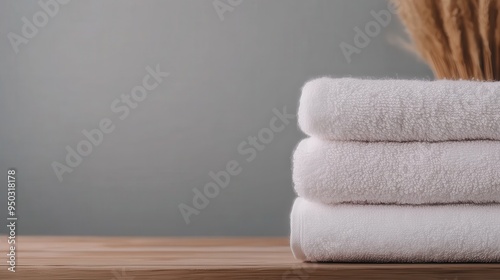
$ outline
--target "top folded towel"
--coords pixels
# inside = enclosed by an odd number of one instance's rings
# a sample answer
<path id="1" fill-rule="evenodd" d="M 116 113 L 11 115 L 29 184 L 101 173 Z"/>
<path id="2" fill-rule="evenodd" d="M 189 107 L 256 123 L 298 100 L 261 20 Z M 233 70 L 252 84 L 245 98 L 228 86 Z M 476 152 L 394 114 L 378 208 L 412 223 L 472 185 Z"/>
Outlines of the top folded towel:
<path id="1" fill-rule="evenodd" d="M 365 80 L 350 78 L 320 78 L 306 83 L 302 90 L 298 115 L 299 126 L 308 135 L 330 140 L 385 141 L 439 141 L 462 140 L 500 140 L 500 82 L 454 81 L 445 80 L 431 81 L 403 80 Z"/>

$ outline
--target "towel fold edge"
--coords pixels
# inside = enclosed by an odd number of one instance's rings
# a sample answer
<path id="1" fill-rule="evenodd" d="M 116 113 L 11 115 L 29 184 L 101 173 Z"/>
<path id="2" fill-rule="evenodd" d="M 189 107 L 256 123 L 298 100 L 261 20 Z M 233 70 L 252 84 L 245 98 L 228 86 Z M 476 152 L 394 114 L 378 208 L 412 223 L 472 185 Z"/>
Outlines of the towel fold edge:
<path id="1" fill-rule="evenodd" d="M 301 260 L 306 260 L 306 257 L 302 249 L 301 245 L 302 223 L 301 216 L 301 212 L 299 209 L 302 201 L 300 198 L 296 198 L 292 208 L 291 215 L 290 220 L 291 218 L 290 247 L 295 258 Z"/>

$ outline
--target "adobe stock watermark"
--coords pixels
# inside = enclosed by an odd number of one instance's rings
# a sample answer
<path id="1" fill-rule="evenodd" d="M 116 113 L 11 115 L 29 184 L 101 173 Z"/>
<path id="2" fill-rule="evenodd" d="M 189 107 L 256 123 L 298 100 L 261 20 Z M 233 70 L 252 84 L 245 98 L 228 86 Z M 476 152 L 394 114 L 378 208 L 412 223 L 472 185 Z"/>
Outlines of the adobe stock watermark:
<path id="1" fill-rule="evenodd" d="M 497 84 L 494 82 L 486 82 L 480 84 L 478 88 L 473 92 L 467 92 L 461 96 L 457 96 L 460 102 L 457 104 L 459 109 L 464 113 L 471 112 L 480 112 L 486 106 L 500 106 L 500 91 Z"/>
<path id="2" fill-rule="evenodd" d="M 353 43 L 355 44 L 353 45 L 343 41 L 339 45 L 345 58 L 348 63 L 351 63 L 352 59 L 351 57 L 353 54 L 357 54 L 361 53 L 362 49 L 366 48 L 370 43 L 372 39 L 378 36 L 381 32 L 383 28 L 387 27 L 390 23 L 393 17 L 397 13 L 397 9 L 395 5 L 392 1 L 388 1 L 387 9 L 381 10 L 377 12 L 373 10 L 369 11 L 374 20 L 372 20 L 366 23 L 363 30 L 357 26 L 353 28 L 355 32 Z"/>
<path id="3" fill-rule="evenodd" d="M 224 170 L 216 172 L 210 171 L 208 174 L 211 180 L 200 189 L 196 187 L 192 189 L 193 193 L 192 202 L 192 206 L 181 202 L 178 206 L 180 212 L 186 224 L 191 224 L 191 215 L 198 215 L 210 204 L 210 199 L 214 199 L 219 195 L 221 191 L 229 186 L 231 178 L 241 173 L 243 168 L 238 161 L 233 159 L 227 162 Z M 284 130 L 286 125 L 290 124 L 290 120 L 295 119 L 297 115 L 287 113 L 285 106 L 281 111 L 276 108 L 272 108 L 273 116 L 269 122 L 269 126 L 259 130 L 256 136 L 250 136 L 245 140 L 240 143 L 237 147 L 238 154 L 245 157 L 245 162 L 252 162 L 257 156 L 258 152 L 262 151 L 273 141 L 276 134 Z"/>
<path id="4" fill-rule="evenodd" d="M 243 0 L 213 0 L 212 4 L 221 22 L 225 19 L 224 14 L 228 12 L 232 12 L 236 9 L 235 8 L 242 4 Z"/>
<path id="5" fill-rule="evenodd" d="M 110 280 L 133 280 L 136 278 L 133 276 L 128 275 L 126 269 L 124 268 L 122 268 L 120 272 L 118 271 L 113 270 L 112 273 L 114 277 Z"/>
<path id="6" fill-rule="evenodd" d="M 103 118 L 98 122 L 98 127 L 90 130 L 83 129 L 81 132 L 84 138 L 77 143 L 74 148 L 69 145 L 65 146 L 66 154 L 64 164 L 54 160 L 51 165 L 55 174 L 60 182 L 63 182 L 63 174 L 73 172 L 75 168 L 81 164 L 84 158 L 90 155 L 95 147 L 99 146 L 103 141 L 105 135 L 111 133 L 116 127 L 113 121 L 109 118 Z M 145 69 L 147 73 L 142 80 L 142 84 L 132 88 L 129 94 L 122 94 L 120 97 L 113 100 L 110 105 L 111 112 L 117 114 L 119 120 L 124 121 L 130 114 L 131 110 L 135 109 L 148 97 L 150 93 L 160 85 L 167 76 L 171 75 L 167 72 L 162 72 L 159 64 L 154 68 L 147 66 Z"/>
<path id="7" fill-rule="evenodd" d="M 48 23 L 50 19 L 55 17 L 59 13 L 61 6 L 59 5 L 64 5 L 68 4 L 71 0 L 41 0 L 37 2 L 41 9 L 34 13 L 30 20 L 26 17 L 22 17 L 21 20 L 23 24 L 21 28 L 21 35 L 10 31 L 7 35 L 12 48 L 17 55 L 19 53 L 21 44 L 28 44 L 29 40 L 34 38 L 39 32 L 39 28 L 44 28 Z"/>
<path id="8" fill-rule="evenodd" d="M 405 143 L 407 151 L 403 164 L 399 166 L 400 169 L 398 173 L 402 175 L 402 177 L 407 178 L 415 176 L 415 172 L 418 172 L 420 166 L 425 166 L 429 164 L 429 162 L 436 158 L 442 157 L 443 151 L 440 149 L 433 149 L 433 145 L 428 142 L 415 142 L 411 143 Z"/>
<path id="9" fill-rule="evenodd" d="M 317 263 L 300 263 L 295 265 L 284 273 L 283 272 L 282 279 L 283 280 L 304 280 L 309 279 L 314 272 L 318 269 L 319 264 Z"/>
<path id="10" fill-rule="evenodd" d="M 487 112 L 498 112 L 498 108 L 500 108 L 500 91 L 496 82 L 481 82 L 478 88 L 471 92 L 463 92 L 463 94 L 457 95 L 457 100 L 454 104 L 456 109 L 461 115 L 466 116 L 473 115 L 469 118 L 474 118 L 474 116 L 485 114 Z M 500 121 L 490 122 L 490 131 L 500 131 Z"/>

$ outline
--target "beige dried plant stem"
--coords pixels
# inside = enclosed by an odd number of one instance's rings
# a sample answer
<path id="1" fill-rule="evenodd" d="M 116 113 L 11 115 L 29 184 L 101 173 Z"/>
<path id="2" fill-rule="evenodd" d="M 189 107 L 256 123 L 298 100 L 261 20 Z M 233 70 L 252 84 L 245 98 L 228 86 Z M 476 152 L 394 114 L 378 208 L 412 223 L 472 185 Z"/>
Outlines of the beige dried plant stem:
<path id="1" fill-rule="evenodd" d="M 479 0 L 478 21 L 479 25 L 479 29 L 483 46 L 483 69 L 484 75 L 486 80 L 493 80 L 494 77 L 493 74 L 492 58 L 493 54 L 491 46 L 494 41 L 491 37 L 492 32 L 493 28 L 491 18 L 490 16 L 492 12 L 491 9 L 493 6 L 493 0 Z"/>
<path id="2" fill-rule="evenodd" d="M 495 40 L 494 44 L 495 48 L 495 68 L 494 66 L 495 72 L 495 80 L 500 80 L 500 1 L 496 1 L 495 5 L 496 15 L 494 30 L 495 30 L 495 36 L 494 34 Z"/>
<path id="3" fill-rule="evenodd" d="M 461 9 L 456 0 L 443 0 L 438 2 L 441 7 L 443 18 L 443 25 L 449 40 L 451 53 L 457 69 L 459 78 L 465 79 L 471 75 L 470 68 L 466 66 L 471 64 L 468 53 L 463 51 L 467 48 L 467 42 L 462 30 L 464 30 L 464 21 Z"/>
<path id="4" fill-rule="evenodd" d="M 478 4 L 477 1 L 463 0 L 458 0 L 457 5 L 459 6 L 462 13 L 464 31 L 467 43 L 466 44 L 466 48 L 464 48 L 464 54 L 468 54 L 470 60 L 470 64 L 466 64 L 467 69 L 468 68 L 471 75 L 468 79 L 480 80 L 484 80 L 482 68 L 482 45 L 479 33 L 478 25 L 476 24 L 478 8 Z"/>
<path id="5" fill-rule="evenodd" d="M 392 0 L 396 7 L 400 18 L 405 26 L 415 49 L 423 60 L 427 62 L 437 78 L 444 79 L 500 80 L 500 0 Z"/>

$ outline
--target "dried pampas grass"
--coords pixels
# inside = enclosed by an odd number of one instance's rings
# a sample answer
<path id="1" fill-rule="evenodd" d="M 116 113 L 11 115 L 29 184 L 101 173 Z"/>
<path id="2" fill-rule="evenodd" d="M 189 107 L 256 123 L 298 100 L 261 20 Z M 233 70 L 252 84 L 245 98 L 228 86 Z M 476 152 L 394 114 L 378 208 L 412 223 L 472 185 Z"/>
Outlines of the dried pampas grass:
<path id="1" fill-rule="evenodd" d="M 440 79 L 500 80 L 500 0 L 392 0 L 402 21 L 406 27 L 412 41 L 413 47 L 422 59 L 427 62 L 434 72 L 435 76 Z"/>

